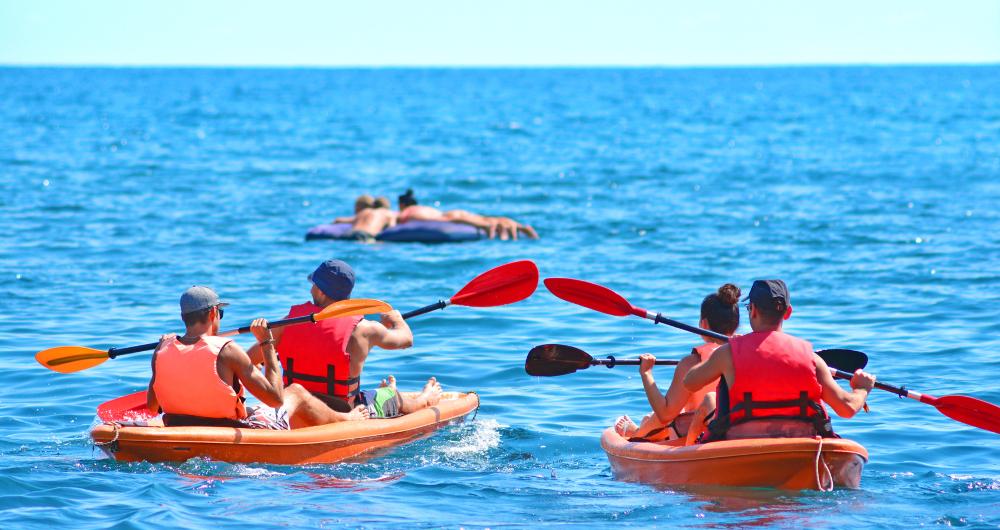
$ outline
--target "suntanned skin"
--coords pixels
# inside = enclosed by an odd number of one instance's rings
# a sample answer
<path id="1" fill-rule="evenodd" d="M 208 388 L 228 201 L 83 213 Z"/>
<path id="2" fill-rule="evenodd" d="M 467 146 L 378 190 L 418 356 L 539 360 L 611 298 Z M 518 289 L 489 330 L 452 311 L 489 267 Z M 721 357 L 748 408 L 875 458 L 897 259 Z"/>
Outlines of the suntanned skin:
<path id="1" fill-rule="evenodd" d="M 262 351 L 260 360 L 264 365 L 264 373 L 260 372 L 244 350 L 234 342 L 229 342 L 219 353 L 216 363 L 216 368 L 221 380 L 229 386 L 237 379 L 253 395 L 266 405 L 272 407 L 279 407 L 283 405 L 283 386 L 280 373 L 280 366 L 275 349 L 270 345 Z M 186 344 L 193 344 L 202 336 L 217 335 L 219 328 L 218 307 L 212 307 L 206 321 L 186 327 L 186 333 L 179 339 Z M 164 335 L 151 360 L 152 374 L 147 393 L 147 409 L 157 413 L 160 408 L 153 386 L 156 378 L 155 368 L 157 355 L 165 340 L 175 335 Z M 269 335 L 266 320 L 257 318 L 251 325 L 251 331 L 259 341 L 266 340 Z"/>
<path id="2" fill-rule="evenodd" d="M 616 424 L 616 428 L 623 437 L 644 437 L 654 430 L 667 426 L 683 411 L 693 411 L 701 404 L 702 398 L 699 392 L 694 392 L 685 387 L 683 381 L 686 374 L 695 366 L 701 362 L 701 357 L 693 352 L 683 358 L 676 367 L 670 385 L 665 396 L 659 389 L 652 374 L 656 357 L 650 354 L 642 354 L 639 358 L 641 362 L 639 369 L 647 399 L 654 413 L 644 417 L 637 427 L 628 416 L 623 416 Z M 724 345 L 723 341 L 709 337 L 701 337 L 707 342 Z M 709 327 L 706 319 L 702 319 L 698 325 L 705 330 Z M 714 385 L 715 381 L 708 384 Z"/>
<path id="3" fill-rule="evenodd" d="M 352 223 L 352 230 L 360 230 L 368 233 L 372 235 L 376 235 L 386 228 L 396 226 L 398 214 L 390 209 L 386 208 L 367 208 L 362 210 L 352 217 L 338 217 L 334 222 L 339 222 Z"/>
<path id="4" fill-rule="evenodd" d="M 410 348 L 414 342 L 412 332 L 399 312 L 395 310 L 381 315 L 381 323 L 362 319 L 355 328 L 347 345 L 347 352 L 350 356 L 350 378 L 360 377 L 363 371 L 364 364 L 372 347 L 378 347 L 389 350 Z M 290 415 L 293 428 L 331 423 L 330 419 L 338 414 L 300 385 L 294 383 L 285 390 L 294 392 L 301 403 L 295 415 Z M 434 377 L 431 376 L 421 393 L 414 397 L 399 394 L 401 399 L 400 412 L 405 414 L 438 404 L 441 397 L 441 388 Z M 313 284 L 311 291 L 313 302 L 317 305 L 324 308 L 335 302 Z M 263 361 L 260 345 L 256 344 L 250 349 L 249 356 L 253 363 Z M 282 328 L 272 330 L 277 345 L 281 344 Z M 395 377 L 389 376 L 382 384 L 395 387 Z M 353 409 L 368 414 L 363 405 Z"/>
<path id="5" fill-rule="evenodd" d="M 485 216 L 462 210 L 450 210 L 445 212 L 429 206 L 417 205 L 404 206 L 402 203 L 398 205 L 400 210 L 398 220 L 400 224 L 412 221 L 445 221 L 466 224 L 487 230 L 489 238 L 494 240 L 498 235 L 501 240 L 513 239 L 517 241 L 519 232 L 523 233 L 532 239 L 538 239 L 537 232 L 529 225 L 521 224 L 507 217 L 491 216 Z"/>
<path id="6" fill-rule="evenodd" d="M 847 392 L 836 383 L 826 363 L 814 353 L 813 357 L 817 379 L 822 388 L 821 400 L 827 404 L 841 417 L 851 418 L 863 407 L 869 393 L 874 386 L 876 378 L 860 369 L 856 371 L 850 381 L 851 391 Z M 688 389 L 698 389 L 724 375 L 731 388 L 736 382 L 732 359 L 731 347 L 727 344 L 718 348 L 710 358 L 689 370 L 683 381 Z M 766 323 L 756 306 L 750 303 L 750 318 L 751 326 L 754 331 L 781 331 L 783 319 L 776 324 Z M 784 315 L 784 319 L 790 318 L 792 310 L 790 306 Z"/>

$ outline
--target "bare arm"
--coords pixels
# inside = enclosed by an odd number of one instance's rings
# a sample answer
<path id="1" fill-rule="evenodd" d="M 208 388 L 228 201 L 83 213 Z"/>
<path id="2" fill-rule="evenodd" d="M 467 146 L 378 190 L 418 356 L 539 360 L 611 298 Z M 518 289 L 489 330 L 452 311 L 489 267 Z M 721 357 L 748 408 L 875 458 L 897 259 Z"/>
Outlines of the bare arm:
<path id="1" fill-rule="evenodd" d="M 863 407 L 869 393 L 875 383 L 875 377 L 860 370 L 856 371 L 850 382 L 852 389 L 849 393 L 838 385 L 824 360 L 818 356 L 814 355 L 817 379 L 822 388 L 822 401 L 830 405 L 833 410 L 840 416 L 846 418 L 851 418 Z"/>
<path id="2" fill-rule="evenodd" d="M 264 355 L 260 343 L 258 341 L 246 352 L 250 358 L 253 365 L 258 366 L 264 363 Z M 270 330 L 275 342 L 274 345 L 276 351 L 279 346 L 283 334 L 283 328 L 273 328 Z"/>
<path id="3" fill-rule="evenodd" d="M 691 392 L 695 392 L 719 378 L 725 376 L 727 381 L 731 387 L 735 382 L 732 366 L 732 359 L 730 346 L 727 344 L 721 346 L 706 360 L 691 368 L 684 377 L 683 383 L 687 390 Z"/>
<path id="4" fill-rule="evenodd" d="M 354 223 L 356 216 L 342 216 L 336 218 L 331 222 L 333 223 Z"/>
<path id="5" fill-rule="evenodd" d="M 250 393 L 259 399 L 266 405 L 272 407 L 280 407 L 283 403 L 283 387 L 280 371 L 280 366 L 273 344 L 267 344 L 262 347 L 264 370 L 263 374 L 257 369 L 245 351 L 236 342 L 229 342 L 220 353 L 220 359 L 233 373 Z M 259 341 L 265 341 L 268 336 L 267 322 L 263 319 L 256 319 L 251 326 L 252 330 Z"/>
<path id="6" fill-rule="evenodd" d="M 413 343 L 413 337 L 412 332 L 398 310 L 394 310 L 388 313 L 383 314 L 381 323 L 369 322 L 366 328 L 366 337 L 370 345 L 389 350 L 403 349 L 411 347 Z"/>

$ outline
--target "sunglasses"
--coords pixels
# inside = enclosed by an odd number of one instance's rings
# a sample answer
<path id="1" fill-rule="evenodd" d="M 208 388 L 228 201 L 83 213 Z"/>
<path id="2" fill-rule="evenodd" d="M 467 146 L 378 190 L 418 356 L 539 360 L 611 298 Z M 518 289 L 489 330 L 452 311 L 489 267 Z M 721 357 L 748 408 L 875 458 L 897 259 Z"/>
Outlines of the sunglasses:
<path id="1" fill-rule="evenodd" d="M 224 314 L 224 310 L 223 306 L 215 306 L 218 312 L 218 316 L 220 320 L 223 318 Z"/>

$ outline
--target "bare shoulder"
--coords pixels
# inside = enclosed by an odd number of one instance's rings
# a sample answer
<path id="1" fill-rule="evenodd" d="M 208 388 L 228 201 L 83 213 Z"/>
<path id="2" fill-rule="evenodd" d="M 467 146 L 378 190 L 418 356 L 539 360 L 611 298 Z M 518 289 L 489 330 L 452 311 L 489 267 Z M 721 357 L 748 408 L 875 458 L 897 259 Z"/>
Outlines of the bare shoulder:
<path id="1" fill-rule="evenodd" d="M 220 351 L 219 356 L 227 363 L 239 363 L 243 361 L 249 362 L 249 357 L 245 350 L 238 344 L 234 341 L 229 341 Z"/>

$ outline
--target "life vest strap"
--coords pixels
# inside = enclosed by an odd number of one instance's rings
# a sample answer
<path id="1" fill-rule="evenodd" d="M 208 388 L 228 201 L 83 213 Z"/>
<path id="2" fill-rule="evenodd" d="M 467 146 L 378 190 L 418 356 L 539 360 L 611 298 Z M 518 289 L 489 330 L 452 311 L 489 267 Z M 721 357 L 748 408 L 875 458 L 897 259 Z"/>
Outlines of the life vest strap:
<path id="1" fill-rule="evenodd" d="M 360 376 L 347 379 L 336 379 L 335 374 L 335 367 L 332 365 L 327 365 L 327 376 L 320 376 L 295 372 L 294 369 L 294 359 L 287 359 L 284 372 L 285 386 L 291 385 L 296 380 L 319 383 L 326 383 L 327 387 L 327 394 L 331 396 L 341 397 L 336 395 L 335 388 L 336 385 L 346 386 L 349 388 L 353 386 L 353 390 L 349 390 L 344 397 L 349 398 L 356 396 L 360 391 Z"/>
<path id="2" fill-rule="evenodd" d="M 800 391 L 799 399 L 789 400 L 765 401 L 753 401 L 751 392 L 745 392 L 743 401 L 725 412 L 726 408 L 719 406 L 717 418 L 708 425 L 709 435 L 707 441 L 726 440 L 726 434 L 731 427 L 752 421 L 769 420 L 798 420 L 811 423 L 818 435 L 828 438 L 839 437 L 834 433 L 830 419 L 825 410 L 820 404 L 810 399 L 807 391 Z M 753 411 L 757 409 L 785 409 L 799 407 L 799 414 L 762 416 L 753 416 Z M 730 413 L 743 411 L 744 416 L 732 422 Z"/>

